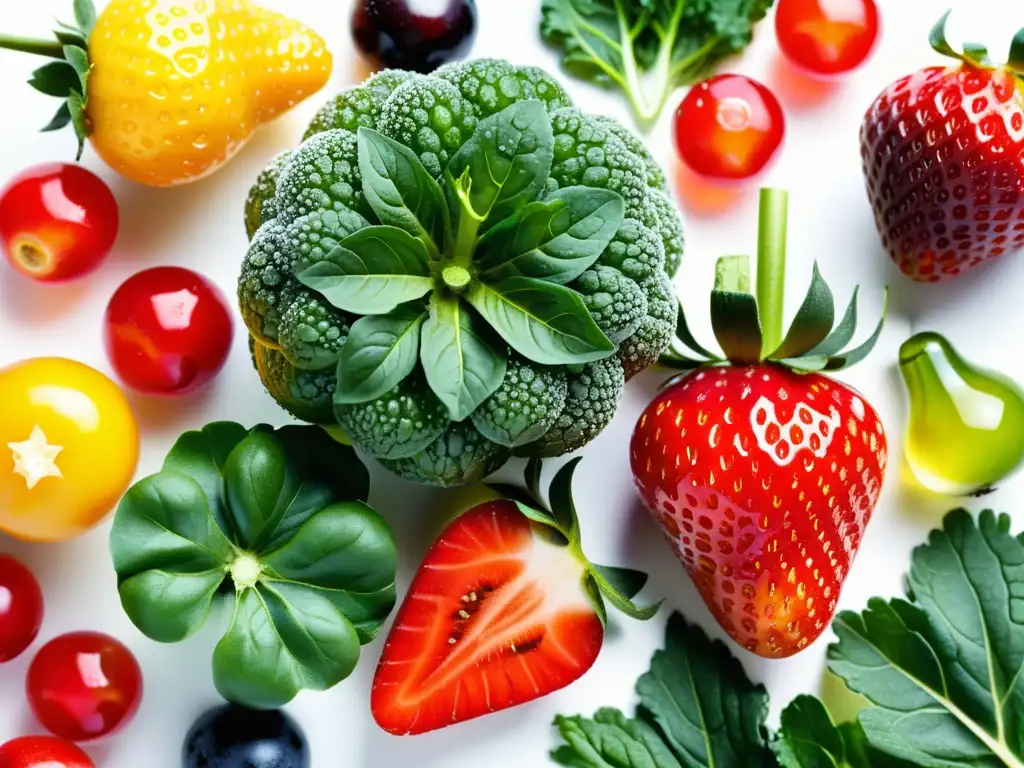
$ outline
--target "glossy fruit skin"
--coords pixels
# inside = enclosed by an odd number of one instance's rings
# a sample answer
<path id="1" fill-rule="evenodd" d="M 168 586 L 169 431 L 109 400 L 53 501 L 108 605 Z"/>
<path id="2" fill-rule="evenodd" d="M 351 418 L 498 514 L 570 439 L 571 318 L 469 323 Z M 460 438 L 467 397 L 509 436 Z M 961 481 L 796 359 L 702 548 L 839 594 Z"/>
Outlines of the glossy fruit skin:
<path id="1" fill-rule="evenodd" d="M 0 768 L 95 768 L 94 763 L 79 747 L 72 743 L 52 736 L 24 736 L 8 742 L 0 747 Z"/>
<path id="2" fill-rule="evenodd" d="M 233 335 L 233 323 L 226 299 L 219 289 L 204 277 L 190 270 L 178 267 L 156 267 L 137 273 L 122 284 L 113 295 L 106 310 L 104 340 L 108 356 L 120 380 L 133 390 L 152 395 L 179 395 L 193 391 L 207 384 L 223 367 L 230 351 Z"/>
<path id="3" fill-rule="evenodd" d="M 794 655 L 819 637 L 833 618 L 839 594 L 879 497 L 887 461 L 887 441 L 879 416 L 862 397 L 842 384 L 818 374 L 801 375 L 774 365 L 711 368 L 691 375 L 664 390 L 642 414 L 630 442 L 631 465 L 636 488 L 719 623 L 735 641 L 757 655 L 778 658 Z"/>
<path id="4" fill-rule="evenodd" d="M 37 637 L 42 622 L 44 610 L 43 592 L 33 574 L 23 563 L 11 556 L 0 553 L 0 663 L 8 662 L 21 655 Z"/>
<path id="5" fill-rule="evenodd" d="M 775 16 L 776 36 L 781 50 L 788 60 L 801 69 L 813 75 L 832 76 L 847 73 L 857 68 L 870 56 L 878 39 L 879 15 L 875 0 L 847 0 L 838 3 L 833 0 L 778 0 Z"/>
<path id="6" fill-rule="evenodd" d="M 921 332 L 906 340 L 900 347 L 900 371 L 908 391 L 909 408 L 904 450 L 908 466 L 919 483 L 935 492 L 948 495 L 977 496 L 990 492 L 1024 465 L 1024 390 L 1013 380 L 998 372 L 983 369 L 965 360 L 946 338 L 934 332 Z"/>
<path id="7" fill-rule="evenodd" d="M 378 67 L 429 73 L 442 65 L 465 57 L 472 46 L 477 30 L 477 10 L 475 0 L 449 0 L 432 16 L 417 15 L 413 0 L 357 0 L 352 19 L 353 38 L 358 48 Z"/>
<path id="8" fill-rule="evenodd" d="M 323 87 L 331 74 L 332 58 L 322 38 L 307 26 L 245 0 L 112 0 L 100 14 L 89 41 L 91 67 L 87 113 L 91 126 L 90 142 L 100 157 L 118 173 L 142 184 L 162 187 L 194 181 L 220 168 L 250 139 L 259 124 L 266 123 Z"/>
<path id="9" fill-rule="evenodd" d="M 26 693 L 31 710 L 39 722 L 48 730 L 59 737 L 74 742 L 90 742 L 115 734 L 127 726 L 136 714 L 141 701 L 143 686 L 141 670 L 132 652 L 115 638 L 98 632 L 83 632 L 64 634 L 53 639 L 39 650 L 29 666 L 26 684 Z"/>
<path id="10" fill-rule="evenodd" d="M 583 588 L 583 567 L 565 547 L 556 547 L 506 499 L 479 504 L 452 522 L 435 542 L 415 576 L 386 641 L 371 689 L 371 711 L 379 727 L 395 735 L 419 734 L 522 704 L 561 689 L 583 675 L 594 663 L 603 644 L 604 628 Z"/>
<path id="11" fill-rule="evenodd" d="M 764 84 L 742 75 L 722 74 L 710 78 L 694 86 L 683 99 L 675 114 L 674 137 L 680 159 L 696 173 L 710 178 L 728 180 L 748 179 L 761 173 L 775 156 L 781 146 L 785 131 L 785 117 L 777 98 Z"/>
<path id="12" fill-rule="evenodd" d="M 860 131 L 861 153 L 868 196 L 883 245 L 903 273 L 918 282 L 946 281 L 976 266 L 1024 246 L 1024 98 L 1012 73 L 964 65 L 955 67 L 930 67 L 898 80 L 884 90 L 866 112 Z"/>
<path id="13" fill-rule="evenodd" d="M 104 374 L 84 364 L 64 358 L 32 358 L 0 370 L 0 531 L 26 541 L 49 542 L 71 539 L 91 529 L 113 509 L 131 482 L 139 457 L 139 433 L 136 420 L 121 389 Z M 40 477 L 30 489 L 28 477 L 14 471 L 14 450 L 9 446 L 28 443 L 40 432 L 47 446 L 60 447 L 47 476 Z M 53 467 L 60 472 L 59 476 L 52 474 Z"/>
<path id="14" fill-rule="evenodd" d="M 13 268 L 25 276 L 41 282 L 60 282 L 81 278 L 93 272 L 110 253 L 117 236 L 119 217 L 118 205 L 108 186 L 93 173 L 78 165 L 52 163 L 32 166 L 11 179 L 0 193 L 0 235 L 7 259 Z"/>
<path id="15" fill-rule="evenodd" d="M 310 757 L 307 742 L 300 728 L 287 714 L 280 710 L 264 711 L 251 710 L 231 703 L 208 711 L 199 717 L 189 730 L 184 741 L 182 762 L 183 768 L 310 768 Z"/>

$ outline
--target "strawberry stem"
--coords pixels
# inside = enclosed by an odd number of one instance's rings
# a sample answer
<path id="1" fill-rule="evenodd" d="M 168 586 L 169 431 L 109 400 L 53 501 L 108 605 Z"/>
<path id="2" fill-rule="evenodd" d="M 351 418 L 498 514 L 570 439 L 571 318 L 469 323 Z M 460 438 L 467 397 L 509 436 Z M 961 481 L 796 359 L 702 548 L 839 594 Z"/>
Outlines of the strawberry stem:
<path id="1" fill-rule="evenodd" d="M 763 188 L 760 193 L 757 263 L 757 303 L 762 335 L 762 356 L 769 355 L 780 346 L 783 340 L 784 300 L 788 207 L 788 192 L 781 189 Z"/>
<path id="2" fill-rule="evenodd" d="M 0 48 L 15 51 L 45 56 L 61 60 L 65 58 L 63 45 L 57 40 L 47 40 L 24 38 L 13 36 L 0 35 Z"/>

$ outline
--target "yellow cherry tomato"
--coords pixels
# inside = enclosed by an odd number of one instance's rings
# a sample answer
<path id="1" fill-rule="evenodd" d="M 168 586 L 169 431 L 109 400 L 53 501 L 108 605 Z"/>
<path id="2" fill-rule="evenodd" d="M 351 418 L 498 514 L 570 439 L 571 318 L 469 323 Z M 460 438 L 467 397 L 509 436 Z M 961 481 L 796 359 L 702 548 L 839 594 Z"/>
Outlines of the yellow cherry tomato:
<path id="1" fill-rule="evenodd" d="M 63 358 L 34 358 L 0 369 L 0 531 L 23 540 L 43 542 L 61 541 L 75 537 L 95 526 L 115 507 L 134 477 L 139 455 L 139 434 L 136 420 L 120 388 L 101 372 L 81 363 Z"/>
<path id="2" fill-rule="evenodd" d="M 269 121 L 325 86 L 332 69 L 332 57 L 323 39 L 308 27 L 280 13 L 257 6 L 249 0 L 111 0 L 93 21 L 91 11 L 77 23 L 82 27 L 77 55 L 60 41 L 36 41 L 0 36 L 0 46 L 67 60 L 62 68 L 57 63 L 38 85 L 46 92 L 66 96 L 67 83 L 79 77 L 85 82 L 84 100 L 78 91 L 69 95 L 67 109 L 54 120 L 59 128 L 71 122 L 82 143 L 87 137 L 100 157 L 119 174 L 142 184 L 161 187 L 194 181 L 220 168 L 250 139 L 258 125 Z"/>

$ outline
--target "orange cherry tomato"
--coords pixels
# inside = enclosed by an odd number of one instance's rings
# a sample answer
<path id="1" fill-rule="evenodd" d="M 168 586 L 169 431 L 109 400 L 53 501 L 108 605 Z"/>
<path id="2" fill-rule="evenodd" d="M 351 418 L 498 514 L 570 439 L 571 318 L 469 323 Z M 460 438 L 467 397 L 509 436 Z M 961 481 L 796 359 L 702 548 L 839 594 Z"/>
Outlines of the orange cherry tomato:
<path id="1" fill-rule="evenodd" d="M 139 457 L 139 435 L 136 420 L 120 388 L 105 375 L 87 365 L 65 358 L 34 358 L 0 369 L 0 531 L 22 540 L 48 542 L 70 539 L 90 530 L 114 508 L 132 480 Z"/>

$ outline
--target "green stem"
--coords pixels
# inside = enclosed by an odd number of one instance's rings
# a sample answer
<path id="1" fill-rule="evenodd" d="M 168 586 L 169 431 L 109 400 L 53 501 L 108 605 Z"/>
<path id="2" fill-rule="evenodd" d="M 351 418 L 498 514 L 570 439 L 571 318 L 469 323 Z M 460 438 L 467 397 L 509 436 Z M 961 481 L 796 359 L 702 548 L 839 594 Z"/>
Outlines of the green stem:
<path id="1" fill-rule="evenodd" d="M 745 255 L 721 256 L 716 263 L 714 290 L 720 292 L 743 293 L 750 293 L 750 278 L 749 257 Z"/>
<path id="2" fill-rule="evenodd" d="M 779 347 L 783 339 L 786 245 L 788 210 L 788 191 L 780 189 L 765 188 L 761 190 L 760 198 L 757 261 L 757 290 L 756 294 L 759 318 L 763 336 L 762 350 L 765 357 Z"/>
<path id="3" fill-rule="evenodd" d="M 62 60 L 65 58 L 62 44 L 58 41 L 34 39 L 0 35 L 0 49 L 5 49 L 49 57 Z"/>
<path id="4" fill-rule="evenodd" d="M 1007 65 L 1018 73 L 1024 74 L 1024 29 L 1020 29 L 1016 34 L 1012 41 L 1008 58 Z"/>
<path id="5" fill-rule="evenodd" d="M 470 266 L 475 248 L 478 234 L 482 222 L 471 209 L 467 200 L 462 207 L 451 264 L 467 270 Z"/>

